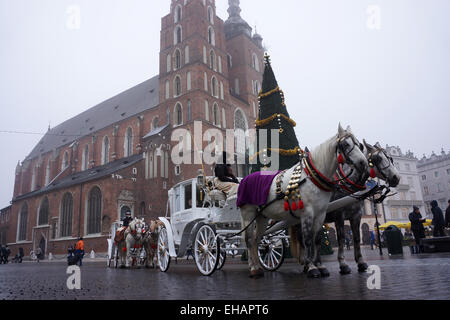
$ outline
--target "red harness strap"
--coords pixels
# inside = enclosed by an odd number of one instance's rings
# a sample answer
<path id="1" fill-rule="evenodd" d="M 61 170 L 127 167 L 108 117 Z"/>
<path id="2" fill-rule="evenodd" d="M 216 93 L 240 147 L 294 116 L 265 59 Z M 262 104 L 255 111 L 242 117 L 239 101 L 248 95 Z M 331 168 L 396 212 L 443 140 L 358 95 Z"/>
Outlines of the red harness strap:
<path id="1" fill-rule="evenodd" d="M 351 194 L 355 193 L 356 192 L 361 191 L 366 189 L 366 186 L 363 186 L 359 185 L 348 178 L 345 174 L 343 170 L 342 165 L 339 165 L 338 170 L 338 171 L 335 175 L 335 179 L 337 180 L 341 180 L 338 184 L 339 186 L 347 192 Z M 346 186 L 345 182 L 349 183 L 349 187 Z"/>
<path id="2" fill-rule="evenodd" d="M 305 170 L 311 181 L 320 189 L 327 192 L 331 192 L 334 188 L 336 184 L 337 183 L 332 181 L 326 177 L 316 169 L 312 161 L 311 157 L 311 153 L 308 153 L 307 159 L 306 157 L 305 160 Z"/>

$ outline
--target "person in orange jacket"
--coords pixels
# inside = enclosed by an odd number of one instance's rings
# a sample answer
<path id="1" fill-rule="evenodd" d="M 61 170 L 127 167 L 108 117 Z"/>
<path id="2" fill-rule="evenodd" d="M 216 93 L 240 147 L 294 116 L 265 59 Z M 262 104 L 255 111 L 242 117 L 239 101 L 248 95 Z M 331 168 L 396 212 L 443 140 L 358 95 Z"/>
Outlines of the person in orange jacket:
<path id="1" fill-rule="evenodd" d="M 82 260 L 84 256 L 84 244 L 83 239 L 84 238 L 80 237 L 78 242 L 76 244 L 75 249 L 75 253 L 78 257 L 79 262 L 79 266 L 82 266 Z"/>

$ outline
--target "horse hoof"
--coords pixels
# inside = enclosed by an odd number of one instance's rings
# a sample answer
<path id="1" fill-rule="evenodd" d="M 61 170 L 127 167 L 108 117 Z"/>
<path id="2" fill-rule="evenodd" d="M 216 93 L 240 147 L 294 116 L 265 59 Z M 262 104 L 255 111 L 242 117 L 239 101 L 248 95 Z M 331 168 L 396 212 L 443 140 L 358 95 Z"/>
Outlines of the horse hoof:
<path id="1" fill-rule="evenodd" d="M 330 276 L 330 272 L 325 268 L 320 268 L 319 270 L 321 277 L 328 277 Z"/>
<path id="2" fill-rule="evenodd" d="M 250 273 L 250 278 L 256 279 L 264 277 L 264 271 L 263 271 L 260 269 L 256 270 L 252 270 Z"/>
<path id="3" fill-rule="evenodd" d="M 307 274 L 308 278 L 319 278 L 321 276 L 321 272 L 317 269 L 313 269 L 309 270 Z"/>
<path id="4" fill-rule="evenodd" d="M 122 265 L 118 268 L 123 269 L 127 268 L 124 266 L 126 265 Z"/>
<path id="5" fill-rule="evenodd" d="M 349 266 L 341 266 L 340 268 L 340 272 L 342 275 L 346 275 L 351 273 L 351 270 Z"/>
<path id="6" fill-rule="evenodd" d="M 367 271 L 368 267 L 367 263 L 362 263 L 364 264 L 359 264 L 358 267 L 358 271 L 362 273 Z"/>

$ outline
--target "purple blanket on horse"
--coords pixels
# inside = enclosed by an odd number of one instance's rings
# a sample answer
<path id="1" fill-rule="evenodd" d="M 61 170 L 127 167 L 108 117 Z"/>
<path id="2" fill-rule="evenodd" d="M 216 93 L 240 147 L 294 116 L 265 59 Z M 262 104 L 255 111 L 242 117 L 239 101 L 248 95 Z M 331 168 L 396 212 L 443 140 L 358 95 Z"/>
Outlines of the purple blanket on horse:
<path id="1" fill-rule="evenodd" d="M 274 179 L 281 171 L 275 172 L 268 172 L 266 171 L 262 173 L 258 172 L 254 173 L 248 176 L 241 181 L 238 191 L 237 206 L 240 207 L 247 204 L 261 206 L 267 203 L 268 195 L 269 197 L 270 187 Z"/>

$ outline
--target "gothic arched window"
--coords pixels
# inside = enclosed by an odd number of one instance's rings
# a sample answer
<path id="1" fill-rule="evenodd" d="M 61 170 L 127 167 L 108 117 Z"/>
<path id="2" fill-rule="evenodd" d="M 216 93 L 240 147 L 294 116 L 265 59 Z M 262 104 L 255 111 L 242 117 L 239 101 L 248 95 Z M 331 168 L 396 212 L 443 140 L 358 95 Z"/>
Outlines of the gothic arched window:
<path id="1" fill-rule="evenodd" d="M 213 124 L 217 126 L 220 126 L 220 113 L 218 105 L 215 103 L 213 107 Z"/>
<path id="2" fill-rule="evenodd" d="M 182 107 L 180 103 L 177 103 L 175 107 L 174 114 L 174 125 L 178 126 L 183 124 L 183 118 Z"/>
<path id="3" fill-rule="evenodd" d="M 174 22 L 177 23 L 182 19 L 182 10 L 181 5 L 178 5 L 175 9 L 175 11 Z"/>
<path id="4" fill-rule="evenodd" d="M 180 96 L 182 92 L 181 83 L 181 78 L 178 76 L 176 76 L 174 82 L 174 91 L 175 95 L 173 96 L 177 97 Z"/>
<path id="5" fill-rule="evenodd" d="M 210 53 L 210 68 L 216 70 L 216 56 L 214 50 L 211 50 Z"/>
<path id="6" fill-rule="evenodd" d="M 132 155 L 133 153 L 133 131 L 131 127 L 127 129 L 125 138 L 124 153 L 125 157 L 128 157 Z"/>
<path id="7" fill-rule="evenodd" d="M 94 187 L 89 194 L 88 203 L 87 229 L 87 234 L 96 234 L 101 232 L 101 223 L 102 201 L 102 193 L 98 187 Z"/>
<path id="8" fill-rule="evenodd" d="M 47 197 L 45 197 L 42 201 L 39 209 L 38 224 L 39 225 L 48 225 L 49 205 L 49 201 Z"/>
<path id="9" fill-rule="evenodd" d="M 182 42 L 182 27 L 179 25 L 175 28 L 174 33 L 174 45 L 176 45 Z"/>
<path id="10" fill-rule="evenodd" d="M 214 47 L 215 43 L 215 36 L 214 29 L 211 27 L 209 27 L 208 30 L 208 40 L 209 44 L 213 45 Z"/>
<path id="11" fill-rule="evenodd" d="M 73 208 L 73 198 L 71 194 L 70 193 L 66 193 L 63 197 L 63 199 L 61 205 L 61 214 L 60 233 L 60 237 L 68 237 L 72 236 L 72 230 Z"/>
<path id="12" fill-rule="evenodd" d="M 82 165 L 81 170 L 83 171 L 88 169 L 89 163 L 89 147 L 90 146 L 86 145 L 83 151 L 82 158 Z"/>
<path id="13" fill-rule="evenodd" d="M 103 140 L 102 149 L 102 165 L 107 164 L 109 161 L 109 155 L 110 145 L 108 136 L 105 136 Z"/>
<path id="14" fill-rule="evenodd" d="M 175 54 L 175 70 L 180 69 L 181 67 L 181 53 L 179 49 L 176 49 Z"/>
<path id="15" fill-rule="evenodd" d="M 217 80 L 213 75 L 211 82 L 211 92 L 214 97 L 218 97 L 218 89 Z"/>
<path id="16" fill-rule="evenodd" d="M 69 165 L 69 155 L 67 151 L 66 151 L 63 156 L 62 166 L 62 170 L 61 171 L 65 170 Z"/>
<path id="17" fill-rule="evenodd" d="M 18 236 L 17 240 L 20 241 L 26 241 L 27 233 L 28 212 L 28 207 L 27 203 L 24 203 L 21 209 L 20 214 L 19 224 L 18 231 Z"/>
<path id="18" fill-rule="evenodd" d="M 151 130 L 154 130 L 158 128 L 159 126 L 159 117 L 157 116 L 153 119 L 152 123 L 152 127 Z"/>
<path id="19" fill-rule="evenodd" d="M 214 24 L 214 13 L 212 8 L 210 7 L 208 7 L 208 20 L 210 24 Z"/>

